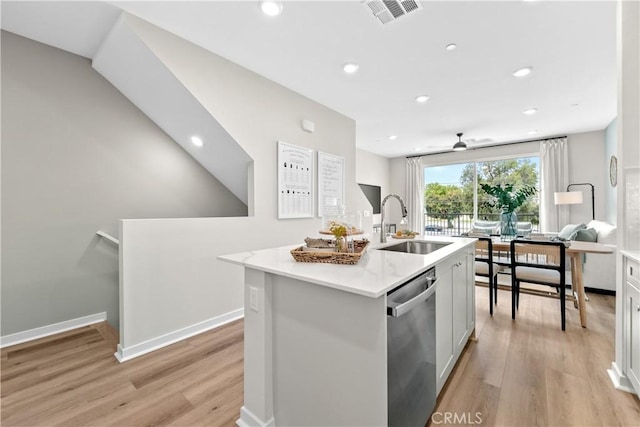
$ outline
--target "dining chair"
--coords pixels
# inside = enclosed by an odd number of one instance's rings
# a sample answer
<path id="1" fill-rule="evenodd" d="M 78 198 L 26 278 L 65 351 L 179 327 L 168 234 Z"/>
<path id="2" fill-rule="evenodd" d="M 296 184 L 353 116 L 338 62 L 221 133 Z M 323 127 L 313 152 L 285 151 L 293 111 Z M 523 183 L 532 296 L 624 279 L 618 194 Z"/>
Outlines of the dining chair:
<path id="1" fill-rule="evenodd" d="M 516 312 L 519 306 L 520 283 L 524 282 L 551 286 L 557 289 L 560 295 L 561 323 L 562 330 L 565 331 L 565 291 L 566 280 L 565 275 L 565 242 L 521 240 L 517 239 L 510 242 L 511 262 L 512 294 L 512 319 L 515 320 Z"/>
<path id="2" fill-rule="evenodd" d="M 492 240 L 490 237 L 472 234 L 468 235 L 477 239 L 475 247 L 475 275 L 488 278 L 489 282 L 489 293 L 490 315 L 493 315 L 493 310 L 494 300 L 497 305 L 497 276 L 500 266 L 493 262 L 493 249 Z"/>

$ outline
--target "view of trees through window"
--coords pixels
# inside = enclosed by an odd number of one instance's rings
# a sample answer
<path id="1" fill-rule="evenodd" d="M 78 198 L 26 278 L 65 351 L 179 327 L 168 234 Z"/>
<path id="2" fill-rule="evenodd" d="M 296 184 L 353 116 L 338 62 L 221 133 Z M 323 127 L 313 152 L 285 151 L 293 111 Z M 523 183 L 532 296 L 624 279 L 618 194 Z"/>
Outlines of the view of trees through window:
<path id="1" fill-rule="evenodd" d="M 491 198 L 480 187 L 480 183 L 494 184 L 513 184 L 515 189 L 528 185 L 532 185 L 539 189 L 539 157 L 525 157 L 509 159 L 430 167 L 425 167 L 425 231 L 453 234 L 469 231 L 474 218 L 495 221 L 500 219 L 500 212 L 498 208 L 491 208 L 487 202 Z M 516 211 L 519 221 L 531 222 L 536 230 L 539 223 L 539 192 L 528 200 Z"/>

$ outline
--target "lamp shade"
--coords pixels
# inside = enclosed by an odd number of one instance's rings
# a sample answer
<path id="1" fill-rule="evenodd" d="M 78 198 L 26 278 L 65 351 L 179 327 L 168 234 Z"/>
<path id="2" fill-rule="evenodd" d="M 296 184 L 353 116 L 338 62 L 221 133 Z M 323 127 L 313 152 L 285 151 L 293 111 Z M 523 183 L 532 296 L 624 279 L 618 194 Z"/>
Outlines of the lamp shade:
<path id="1" fill-rule="evenodd" d="M 570 192 L 554 192 L 554 202 L 556 205 L 575 204 L 583 204 L 583 193 L 580 191 L 572 191 Z"/>

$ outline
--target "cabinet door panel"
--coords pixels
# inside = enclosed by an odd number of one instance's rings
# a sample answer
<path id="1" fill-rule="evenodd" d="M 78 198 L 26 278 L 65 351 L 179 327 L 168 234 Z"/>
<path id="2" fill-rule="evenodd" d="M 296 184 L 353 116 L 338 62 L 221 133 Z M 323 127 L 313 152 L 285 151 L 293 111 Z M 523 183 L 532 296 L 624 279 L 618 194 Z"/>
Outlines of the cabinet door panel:
<path id="1" fill-rule="evenodd" d="M 453 342 L 452 319 L 453 300 L 452 289 L 452 268 L 449 264 L 436 267 L 436 272 L 439 277 L 439 284 L 436 293 L 436 358 L 437 380 L 437 390 L 440 391 L 446 380 L 446 374 L 449 366 L 452 362 L 453 356 Z"/>
<path id="2" fill-rule="evenodd" d="M 628 324 L 626 340 L 628 344 L 627 355 L 627 375 L 636 392 L 640 394 L 640 291 L 627 281 L 626 288 L 625 317 Z"/>
<path id="3" fill-rule="evenodd" d="M 475 280 L 475 258 L 474 253 L 467 253 L 466 258 L 466 268 L 467 280 L 466 284 L 467 292 L 467 329 L 472 331 L 475 327 L 476 308 L 475 299 L 476 293 Z"/>
<path id="4" fill-rule="evenodd" d="M 453 342 L 456 349 L 462 345 L 464 345 L 463 341 L 468 328 L 468 294 L 467 271 L 467 263 L 464 256 L 457 259 L 452 269 L 453 305 Z"/>

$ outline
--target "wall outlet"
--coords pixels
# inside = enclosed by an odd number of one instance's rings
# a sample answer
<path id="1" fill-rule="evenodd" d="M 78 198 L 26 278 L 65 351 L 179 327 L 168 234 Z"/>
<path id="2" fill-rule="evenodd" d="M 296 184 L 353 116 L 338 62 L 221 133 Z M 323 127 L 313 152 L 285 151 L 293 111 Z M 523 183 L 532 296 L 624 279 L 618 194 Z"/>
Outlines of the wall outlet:
<path id="1" fill-rule="evenodd" d="M 254 287 L 250 287 L 249 290 L 249 308 L 254 311 L 257 312 L 259 311 L 259 304 L 258 300 L 259 292 L 258 288 Z"/>

